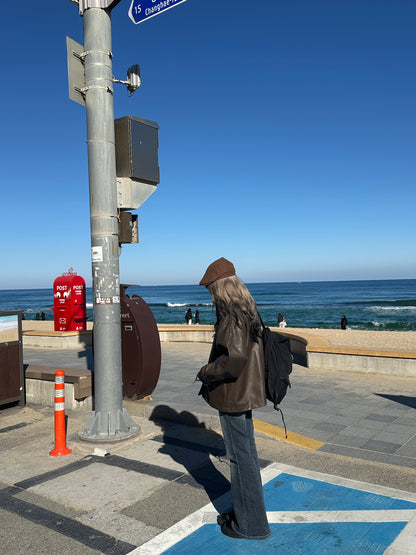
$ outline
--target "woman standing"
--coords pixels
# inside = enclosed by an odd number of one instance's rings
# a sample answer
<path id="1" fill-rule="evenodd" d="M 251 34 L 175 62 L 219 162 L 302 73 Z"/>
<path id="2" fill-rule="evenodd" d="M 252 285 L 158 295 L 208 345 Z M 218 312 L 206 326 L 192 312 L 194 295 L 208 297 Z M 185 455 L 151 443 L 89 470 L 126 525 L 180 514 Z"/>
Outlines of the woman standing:
<path id="1" fill-rule="evenodd" d="M 191 325 L 192 323 L 192 311 L 190 308 L 186 311 L 185 318 L 187 325 Z"/>
<path id="2" fill-rule="evenodd" d="M 233 510 L 218 517 L 218 522 L 224 534 L 233 538 L 266 539 L 271 533 L 267 519 L 252 420 L 252 409 L 266 405 L 263 352 L 260 325 L 255 301 L 244 284 L 235 274 L 234 265 L 225 258 L 221 258 L 210 264 L 199 284 L 206 286 L 210 293 L 216 308 L 217 318 L 213 343 L 208 364 L 202 367 L 197 376 L 202 383 L 200 393 L 208 404 L 219 411 L 225 445 L 231 468 L 231 495 Z"/>

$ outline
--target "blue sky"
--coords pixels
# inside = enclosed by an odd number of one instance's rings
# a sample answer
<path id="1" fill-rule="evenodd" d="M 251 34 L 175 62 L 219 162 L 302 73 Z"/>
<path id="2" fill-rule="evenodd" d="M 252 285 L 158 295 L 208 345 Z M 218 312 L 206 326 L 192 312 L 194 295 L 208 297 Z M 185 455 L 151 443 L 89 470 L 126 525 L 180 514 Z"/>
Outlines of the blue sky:
<path id="1" fill-rule="evenodd" d="M 197 283 L 209 263 L 222 255 L 234 261 L 238 273 L 246 282 L 414 278 L 416 274 L 415 242 L 416 171 L 415 167 L 416 91 L 416 2 L 408 0 L 301 0 L 283 1 L 190 0 L 137 26 L 128 18 L 129 0 L 122 0 L 112 13 L 114 76 L 124 80 L 127 68 L 136 62 L 141 66 L 142 87 L 130 98 L 123 85 L 115 85 L 115 118 L 130 114 L 159 122 L 159 159 L 161 182 L 157 190 L 139 210 L 139 245 L 124 245 L 120 260 L 121 282 L 147 285 Z M 3 3 L 1 22 L 2 71 L 1 104 L 2 129 L 0 154 L 2 257 L 0 288 L 51 287 L 53 280 L 71 267 L 91 283 L 89 207 L 85 109 L 68 99 L 66 35 L 83 43 L 82 20 L 75 5 L 66 0 L 43 3 Z"/>

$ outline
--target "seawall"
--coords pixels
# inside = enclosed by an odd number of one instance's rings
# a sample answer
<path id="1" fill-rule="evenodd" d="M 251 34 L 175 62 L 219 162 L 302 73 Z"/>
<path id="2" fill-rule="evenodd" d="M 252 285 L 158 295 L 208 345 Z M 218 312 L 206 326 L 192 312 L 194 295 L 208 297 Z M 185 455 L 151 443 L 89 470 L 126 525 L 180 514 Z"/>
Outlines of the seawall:
<path id="1" fill-rule="evenodd" d="M 295 362 L 312 370 L 316 368 L 328 370 L 358 372 L 393 375 L 409 377 L 416 376 L 416 332 L 365 332 L 353 330 L 324 330 L 293 328 L 280 329 L 273 328 L 289 338 Z M 43 322 L 23 321 L 23 346 L 51 349 L 82 348 L 90 347 L 92 343 L 92 323 L 88 323 L 88 330 L 80 332 L 53 332 L 53 322 Z M 193 325 L 157 324 L 161 342 L 211 342 L 214 330 L 212 325 Z"/>

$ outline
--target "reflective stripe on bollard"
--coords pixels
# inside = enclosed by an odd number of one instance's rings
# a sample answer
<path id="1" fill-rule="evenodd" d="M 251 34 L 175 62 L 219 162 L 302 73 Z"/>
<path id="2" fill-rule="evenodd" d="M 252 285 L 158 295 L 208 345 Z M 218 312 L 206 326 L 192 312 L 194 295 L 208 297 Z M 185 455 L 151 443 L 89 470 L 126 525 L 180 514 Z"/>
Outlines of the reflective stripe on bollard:
<path id="1" fill-rule="evenodd" d="M 55 411 L 54 415 L 55 431 L 55 448 L 48 454 L 52 456 L 61 456 L 66 455 L 72 452 L 72 450 L 66 447 L 65 418 L 65 395 L 64 370 L 57 370 L 55 374 Z"/>

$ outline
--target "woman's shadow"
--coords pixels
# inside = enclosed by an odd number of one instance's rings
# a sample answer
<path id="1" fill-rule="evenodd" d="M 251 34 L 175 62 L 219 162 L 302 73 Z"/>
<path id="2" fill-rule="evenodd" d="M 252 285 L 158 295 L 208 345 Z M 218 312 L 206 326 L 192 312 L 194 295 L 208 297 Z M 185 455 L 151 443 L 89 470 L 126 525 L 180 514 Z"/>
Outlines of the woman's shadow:
<path id="1" fill-rule="evenodd" d="M 158 452 L 167 454 L 176 462 L 185 468 L 189 476 L 188 484 L 198 487 L 203 487 L 216 510 L 220 513 L 230 510 L 231 502 L 229 494 L 230 488 L 230 482 L 216 467 L 211 460 L 210 455 L 216 457 L 223 463 L 224 469 L 229 475 L 229 465 L 225 458 L 225 448 L 222 436 L 212 430 L 206 428 L 205 424 L 200 422 L 192 413 L 186 411 L 178 412 L 171 407 L 159 405 L 155 407 L 149 419 L 157 424 L 161 429 L 163 433 L 161 440 L 163 445 Z M 185 437 L 177 432 L 177 423 L 190 428 L 189 434 Z"/>

